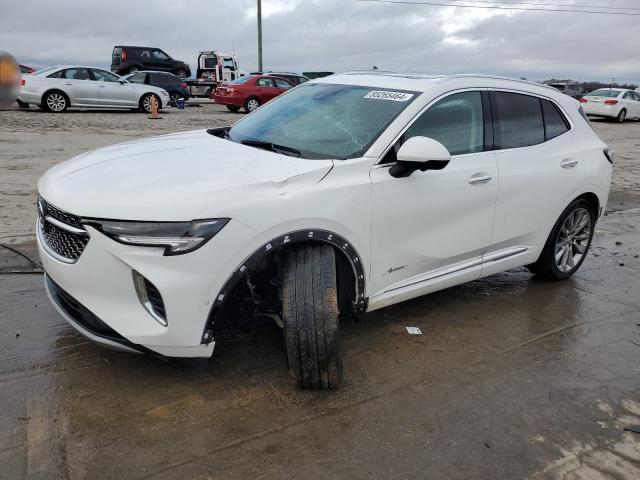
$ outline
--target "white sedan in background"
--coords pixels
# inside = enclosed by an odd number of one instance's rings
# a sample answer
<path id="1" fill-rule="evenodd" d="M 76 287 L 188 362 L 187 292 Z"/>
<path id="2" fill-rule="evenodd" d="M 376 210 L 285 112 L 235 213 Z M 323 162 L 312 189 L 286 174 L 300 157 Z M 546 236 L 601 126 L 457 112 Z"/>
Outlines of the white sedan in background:
<path id="1" fill-rule="evenodd" d="M 88 108 L 139 109 L 147 112 L 151 111 L 152 99 L 156 97 L 158 110 L 169 106 L 170 98 L 168 92 L 163 89 L 147 85 L 131 83 L 115 74 L 106 70 L 92 67 L 80 66 L 58 66 L 39 70 L 30 75 L 24 75 L 22 82 L 22 90 L 18 97 L 18 102 L 21 108 L 27 108 L 32 103 L 47 111 L 59 113 L 74 107 Z"/>
<path id="2" fill-rule="evenodd" d="M 630 118 L 640 119 L 640 93 L 628 89 L 610 88 L 602 88 L 594 91 L 585 96 L 580 99 L 584 112 L 590 116 L 605 117 L 614 118 L 619 124 Z"/>

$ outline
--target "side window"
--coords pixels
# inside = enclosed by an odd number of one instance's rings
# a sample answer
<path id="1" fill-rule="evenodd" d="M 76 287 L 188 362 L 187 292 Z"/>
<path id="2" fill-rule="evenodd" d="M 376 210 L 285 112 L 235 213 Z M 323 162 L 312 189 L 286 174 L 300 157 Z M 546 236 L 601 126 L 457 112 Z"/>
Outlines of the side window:
<path id="1" fill-rule="evenodd" d="M 640 101 L 640 94 L 636 92 L 632 92 L 634 96 L 633 100 Z"/>
<path id="2" fill-rule="evenodd" d="M 278 88 L 289 89 L 293 87 L 293 85 L 286 81 L 278 78 L 275 78 L 274 80 L 276 85 Z"/>
<path id="3" fill-rule="evenodd" d="M 524 147 L 542 143 L 545 139 L 544 125 L 540 101 L 537 97 L 521 94 L 502 92 L 491 92 L 492 108 L 494 119 L 494 144 L 497 149 Z"/>
<path id="4" fill-rule="evenodd" d="M 70 68 L 60 72 L 60 76 L 57 78 L 62 78 L 72 80 L 91 80 L 88 69 L 84 68 Z"/>
<path id="5" fill-rule="evenodd" d="M 544 119 L 545 139 L 548 140 L 552 139 L 564 133 L 569 130 L 569 125 L 563 114 L 558 109 L 552 102 L 546 100 L 540 99 L 541 102 Z"/>
<path id="6" fill-rule="evenodd" d="M 144 73 L 139 72 L 129 77 L 128 80 L 129 82 L 136 83 L 145 84 L 146 74 Z"/>
<path id="7" fill-rule="evenodd" d="M 150 51 L 146 49 L 141 49 L 140 52 L 139 57 L 144 60 L 149 60 L 151 57 Z"/>
<path id="8" fill-rule="evenodd" d="M 163 85 L 166 83 L 164 75 L 155 73 L 151 73 L 150 75 L 149 73 L 149 83 L 152 85 Z"/>
<path id="9" fill-rule="evenodd" d="M 121 79 L 118 76 L 110 72 L 104 71 L 105 70 L 92 69 L 92 72 L 94 77 L 96 81 L 113 82 L 117 82 Z"/>
<path id="10" fill-rule="evenodd" d="M 267 78 L 261 78 L 256 81 L 256 86 L 263 87 L 273 87 L 273 84 L 271 79 Z"/>
<path id="11" fill-rule="evenodd" d="M 635 99 L 633 93 L 629 91 L 624 94 L 623 99 L 632 100 L 634 100 Z"/>
<path id="12" fill-rule="evenodd" d="M 152 56 L 157 60 L 166 60 L 170 57 L 160 50 L 153 50 L 152 52 Z"/>
<path id="13" fill-rule="evenodd" d="M 403 135 L 401 140 L 402 144 L 408 139 L 414 136 L 425 136 L 436 140 L 443 144 L 449 151 L 453 155 L 472 153 L 482 151 L 484 144 L 484 130 L 482 100 L 480 92 L 463 92 L 448 96 L 428 108 L 409 128 Z"/>
<path id="14" fill-rule="evenodd" d="M 46 77 L 49 78 L 56 78 L 61 79 L 59 78 L 64 78 L 63 76 L 65 71 L 63 70 L 52 73 Z"/>

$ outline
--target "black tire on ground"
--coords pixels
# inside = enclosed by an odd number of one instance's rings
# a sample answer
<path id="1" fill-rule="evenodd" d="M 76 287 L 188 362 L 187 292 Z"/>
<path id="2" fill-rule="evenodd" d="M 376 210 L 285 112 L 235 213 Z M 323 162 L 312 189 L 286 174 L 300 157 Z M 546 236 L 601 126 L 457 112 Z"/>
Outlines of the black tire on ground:
<path id="1" fill-rule="evenodd" d="M 239 106 L 230 105 L 226 105 L 227 109 L 233 113 L 235 113 L 239 112 L 240 108 Z"/>
<path id="2" fill-rule="evenodd" d="M 27 103 L 25 103 L 19 100 L 17 100 L 18 105 L 20 109 L 27 109 L 29 108 L 29 104 Z"/>
<path id="3" fill-rule="evenodd" d="M 338 327 L 338 308 L 335 253 L 332 247 L 328 245 L 315 244 L 289 249 L 285 254 L 283 273 L 283 307 L 284 339 L 287 361 L 292 376 L 303 389 L 331 389 L 339 386 L 342 379 L 342 367 L 340 355 Z"/>
<path id="4" fill-rule="evenodd" d="M 245 102 L 244 108 L 247 113 L 250 113 L 256 109 L 260 106 L 260 102 L 258 98 L 253 96 L 248 98 Z"/>
<path id="5" fill-rule="evenodd" d="M 622 109 L 618 115 L 615 120 L 618 123 L 622 123 L 625 121 L 627 112 L 626 113 L 626 109 Z"/>
<path id="6" fill-rule="evenodd" d="M 170 92 L 170 105 L 174 107 L 177 105 L 177 100 L 180 98 L 184 98 L 178 93 L 180 92 Z"/>
<path id="7" fill-rule="evenodd" d="M 161 107 L 161 102 L 159 97 L 154 94 L 148 93 L 142 96 L 139 103 L 139 109 L 144 112 L 151 113 L 151 106 L 150 99 L 154 96 L 157 102 L 158 109 L 159 111 Z"/>
<path id="8" fill-rule="evenodd" d="M 596 213 L 591 203 L 583 199 L 578 199 L 571 203 L 562 213 L 553 228 L 537 261 L 533 264 L 527 265 L 527 268 L 533 273 L 547 280 L 562 280 L 570 277 L 578 270 L 586 257 L 591 244 L 596 221 Z M 564 223 L 571 214 L 582 209 L 587 210 L 590 221 L 590 228 L 585 246 L 584 252 L 578 262 L 568 271 L 561 271 L 556 262 L 556 250 L 559 238 Z"/>
<path id="9" fill-rule="evenodd" d="M 49 112 L 60 113 L 65 112 L 69 106 L 69 100 L 65 94 L 60 91 L 54 90 L 46 93 L 42 98 L 42 109 Z"/>

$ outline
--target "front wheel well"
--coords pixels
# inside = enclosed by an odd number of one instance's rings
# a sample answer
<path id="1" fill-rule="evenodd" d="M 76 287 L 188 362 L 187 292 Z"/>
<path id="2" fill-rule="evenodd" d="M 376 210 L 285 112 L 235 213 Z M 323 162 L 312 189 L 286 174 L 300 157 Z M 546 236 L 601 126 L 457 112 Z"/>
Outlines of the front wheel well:
<path id="1" fill-rule="evenodd" d="M 304 245 L 315 244 L 330 244 L 335 251 L 339 309 L 342 316 L 348 316 L 353 312 L 365 312 L 367 303 L 364 293 L 364 281 L 365 277 L 361 259 L 351 244 L 339 235 L 323 230 L 302 230 L 283 235 L 267 243 L 253 253 L 234 272 L 217 295 L 212 306 L 203 334 L 202 343 L 208 343 L 213 340 L 220 319 L 222 325 L 226 325 L 235 318 L 244 318 L 254 315 L 279 316 L 282 310 L 282 277 L 284 252 Z"/>

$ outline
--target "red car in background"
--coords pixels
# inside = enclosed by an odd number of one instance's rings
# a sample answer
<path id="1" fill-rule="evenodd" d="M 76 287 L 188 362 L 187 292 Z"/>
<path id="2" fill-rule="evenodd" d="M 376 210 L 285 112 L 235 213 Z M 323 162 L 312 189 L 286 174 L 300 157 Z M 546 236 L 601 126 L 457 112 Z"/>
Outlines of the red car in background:
<path id="1" fill-rule="evenodd" d="M 218 86 L 215 91 L 210 97 L 214 99 L 217 104 L 226 105 L 231 112 L 238 112 L 242 107 L 248 113 L 253 111 L 263 104 L 283 93 L 294 86 L 291 82 L 278 77 L 263 75 L 252 75 L 248 76 L 244 76 L 232 81 Z"/>

